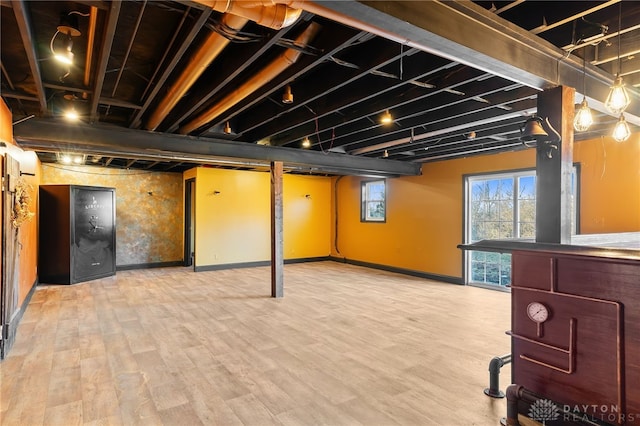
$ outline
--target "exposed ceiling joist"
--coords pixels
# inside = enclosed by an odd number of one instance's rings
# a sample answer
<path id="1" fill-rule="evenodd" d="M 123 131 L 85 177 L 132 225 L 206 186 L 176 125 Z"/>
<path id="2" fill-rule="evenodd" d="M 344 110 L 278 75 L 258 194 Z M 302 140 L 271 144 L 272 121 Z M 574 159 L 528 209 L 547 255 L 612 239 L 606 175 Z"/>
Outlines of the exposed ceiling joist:
<path id="1" fill-rule="evenodd" d="M 206 161 L 210 163 L 224 163 L 227 158 L 239 163 L 249 160 L 262 165 L 272 161 L 282 161 L 287 167 L 318 173 L 349 174 L 384 176 L 419 175 L 421 167 L 416 163 L 350 156 L 339 154 L 324 154 L 319 152 L 280 147 L 265 146 L 207 138 L 206 140 L 189 136 L 161 134 L 106 126 L 100 126 L 69 124 L 52 120 L 32 119 L 14 126 L 14 137 L 22 147 L 32 149 L 42 149 L 47 147 L 60 150 L 82 149 L 100 153 L 106 156 L 113 155 L 128 154 L 130 158 L 143 156 L 150 159 L 172 161 L 181 160 Z"/>
<path id="2" fill-rule="evenodd" d="M 190 30 L 188 34 L 184 39 L 171 59 L 168 64 L 164 65 L 164 59 L 157 65 L 163 67 L 163 71 L 157 81 L 151 78 L 149 84 L 155 83 L 155 85 L 147 97 L 142 107 L 135 116 L 131 122 L 130 128 L 138 128 L 141 124 L 141 119 L 143 115 L 147 110 L 158 94 L 184 54 L 192 43 L 198 33 L 206 23 L 210 16 L 212 11 L 211 9 L 207 9 L 201 12 L 197 20 Z M 184 14 L 179 26 L 182 26 L 184 21 L 188 16 L 190 8 Z M 174 38 L 179 34 L 176 31 Z M 169 50 L 167 48 L 166 54 Z"/>
<path id="3" fill-rule="evenodd" d="M 116 29 L 118 18 L 120 11 L 121 3 L 116 1 L 117 2 L 111 2 L 107 20 L 107 27 L 102 42 L 102 46 L 97 68 L 95 73 L 96 77 L 94 84 L 93 93 L 98 94 L 102 93 L 102 89 L 109 59 L 109 53 L 111 50 Z M 100 96 L 94 95 L 91 100 L 90 115 L 91 122 L 97 121 L 98 117 L 98 105 L 100 101 Z"/>
<path id="4" fill-rule="evenodd" d="M 25 4 L 20 1 L 13 1 L 12 4 L 17 24 L 22 38 L 25 43 L 24 46 L 36 87 L 37 97 L 42 114 L 47 114 L 47 105 L 44 87 L 42 83 L 41 73 L 34 45 L 30 43 L 33 38 L 33 32 L 30 23 Z"/>
<path id="5" fill-rule="evenodd" d="M 542 39 L 471 2 L 465 1 L 418 1 L 402 0 L 390 2 L 370 1 L 366 0 L 359 2 L 347 1 L 321 2 L 325 8 L 347 16 L 353 20 L 352 24 L 374 27 L 371 31 L 385 37 L 393 37 L 409 46 L 462 63 L 522 84 L 542 90 L 559 85 L 581 87 L 585 78 L 592 108 L 607 114 L 603 102 L 613 81 L 613 76 L 593 67 L 586 68 L 586 77 L 583 76 L 582 61 L 570 55 Z M 626 121 L 640 126 L 640 95 L 637 90 L 631 90 L 633 102 L 625 113 Z"/>

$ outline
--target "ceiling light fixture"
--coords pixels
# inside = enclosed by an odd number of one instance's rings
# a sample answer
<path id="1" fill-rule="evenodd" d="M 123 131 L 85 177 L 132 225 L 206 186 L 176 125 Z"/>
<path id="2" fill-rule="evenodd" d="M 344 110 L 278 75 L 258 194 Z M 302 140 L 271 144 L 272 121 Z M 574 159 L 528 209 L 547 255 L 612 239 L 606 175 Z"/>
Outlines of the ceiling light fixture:
<path id="1" fill-rule="evenodd" d="M 290 85 L 285 86 L 285 90 L 282 97 L 282 103 L 286 104 L 290 104 L 293 103 L 293 96 L 292 91 Z"/>
<path id="2" fill-rule="evenodd" d="M 311 142 L 308 137 L 305 137 L 302 141 L 302 147 L 306 148 L 310 148 L 311 146 Z"/>
<path id="3" fill-rule="evenodd" d="M 614 128 L 612 137 L 615 141 L 620 143 L 626 141 L 630 137 L 631 133 L 629 126 L 625 119 L 623 114 L 621 114 Z"/>
<path id="4" fill-rule="evenodd" d="M 54 59 L 66 65 L 72 65 L 74 56 L 72 49 L 73 42 L 71 36 L 67 34 L 67 37 L 65 41 L 65 51 L 62 53 L 56 52 L 54 48 L 54 41 L 59 31 L 57 31 L 52 38 L 50 44 L 50 49 L 53 55 Z"/>
<path id="5" fill-rule="evenodd" d="M 76 108 L 71 108 L 64 113 L 64 117 L 69 120 L 72 121 L 76 121 L 79 119 L 79 115 L 75 109 Z"/>
<path id="6" fill-rule="evenodd" d="M 227 135 L 232 133 L 232 129 L 231 129 L 229 121 L 228 120 L 225 124 L 223 131 L 225 135 L 226 133 Z"/>
<path id="7" fill-rule="evenodd" d="M 593 117 L 590 109 L 587 102 L 586 97 L 586 58 L 583 58 L 583 99 L 579 107 L 576 111 L 573 124 L 575 130 L 579 132 L 587 131 L 593 122 Z"/>
<path id="8" fill-rule="evenodd" d="M 618 71 L 615 78 L 613 86 L 611 86 L 610 91 L 605 102 L 605 106 L 611 113 L 615 115 L 623 113 L 630 103 L 630 98 L 624 86 L 623 80 L 620 74 L 621 72 L 621 39 L 622 27 L 621 29 L 622 2 L 619 2 L 619 9 L 618 32 Z"/>
<path id="9" fill-rule="evenodd" d="M 77 11 L 73 11 L 71 12 L 62 12 L 60 16 L 60 22 L 50 42 L 50 49 L 54 58 L 65 65 L 72 65 L 73 63 L 74 55 L 72 51 L 73 42 L 72 37 L 77 37 L 81 35 L 81 31 L 79 30 L 78 19 L 78 15 L 83 16 L 89 16 L 89 14 L 84 14 Z M 54 43 L 56 36 L 60 33 L 65 35 L 64 52 L 57 52 L 54 48 Z"/>
<path id="10" fill-rule="evenodd" d="M 380 118 L 380 123 L 383 124 L 389 124 L 393 122 L 393 118 L 388 109 L 382 115 Z"/>

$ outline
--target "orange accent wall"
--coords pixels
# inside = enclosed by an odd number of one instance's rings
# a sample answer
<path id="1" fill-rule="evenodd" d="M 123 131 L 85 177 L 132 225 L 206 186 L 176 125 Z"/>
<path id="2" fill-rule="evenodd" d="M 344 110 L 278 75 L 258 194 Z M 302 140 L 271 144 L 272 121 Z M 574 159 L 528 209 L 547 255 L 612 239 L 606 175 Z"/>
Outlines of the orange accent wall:
<path id="1" fill-rule="evenodd" d="M 529 150 L 423 164 L 421 176 L 387 179 L 387 223 L 360 223 L 360 183 L 364 178 L 346 177 L 339 180 L 337 186 L 338 218 L 338 236 L 337 249 L 333 238 L 332 254 L 354 260 L 458 278 L 462 277 L 462 253 L 456 246 L 463 242 L 463 201 L 464 175 L 535 167 L 535 150 Z M 625 143 L 617 144 L 608 138 L 579 142 L 574 145 L 574 161 L 582 164 L 581 187 L 581 233 L 599 233 L 640 231 L 640 134 L 635 134 Z"/>
<path id="2" fill-rule="evenodd" d="M 291 259 L 328 256 L 330 252 L 330 219 L 331 180 L 329 178 L 286 174 L 283 178 L 283 206 L 284 228 L 284 259 Z"/>
<path id="3" fill-rule="evenodd" d="M 37 278 L 37 219 L 34 215 L 33 219 L 22 224 L 18 231 L 18 241 L 19 259 L 17 276 L 18 282 L 18 307 L 22 306 L 25 299 L 31 289 L 36 282 Z M 37 190 L 40 178 L 39 167 L 39 161 L 34 152 L 25 152 L 13 142 L 12 115 L 4 101 L 0 99 L 0 140 L 10 146 L 6 151 L 20 163 L 20 171 L 36 174 L 33 176 L 25 175 L 21 177 L 26 183 L 30 184 L 32 189 L 29 210 L 37 213 Z M 11 214 L 11 206 L 2 206 L 6 209 L 5 214 Z M 0 234 L 2 231 L 2 223 L 0 219 Z M 1 256 L 4 250 L 2 246 Z"/>
<path id="4" fill-rule="evenodd" d="M 3 99 L 0 98 L 0 142 L 8 142 L 12 143 L 13 139 L 12 124 L 12 115 L 6 104 Z"/>
<path id="5" fill-rule="evenodd" d="M 195 267 L 264 261 L 270 260 L 271 253 L 270 198 L 270 174 L 263 172 L 253 172 L 208 168 L 196 168 L 195 173 L 196 182 L 195 219 Z M 328 256 L 330 249 L 330 218 L 329 214 L 331 190 L 330 178 L 290 175 L 283 176 L 284 255 L 285 259 Z M 193 170 L 184 173 L 185 180 L 194 176 Z"/>
<path id="6" fill-rule="evenodd" d="M 581 234 L 640 231 L 640 133 L 635 133 L 624 143 L 619 143 L 608 137 L 574 144 L 574 157 L 581 165 L 582 188 L 581 195 Z"/>
<path id="7" fill-rule="evenodd" d="M 20 244 L 19 265 L 19 297 L 18 306 L 21 306 L 37 279 L 38 227 L 38 221 L 35 215 L 31 220 L 25 223 L 20 227 L 18 236 Z M 29 176 L 25 175 L 21 177 L 31 185 L 31 200 L 30 211 L 37 212 L 38 188 L 40 182 L 41 176 L 39 169 L 40 162 L 34 152 L 24 152 L 20 159 L 21 170 L 28 170 L 35 173 L 36 176 Z"/>

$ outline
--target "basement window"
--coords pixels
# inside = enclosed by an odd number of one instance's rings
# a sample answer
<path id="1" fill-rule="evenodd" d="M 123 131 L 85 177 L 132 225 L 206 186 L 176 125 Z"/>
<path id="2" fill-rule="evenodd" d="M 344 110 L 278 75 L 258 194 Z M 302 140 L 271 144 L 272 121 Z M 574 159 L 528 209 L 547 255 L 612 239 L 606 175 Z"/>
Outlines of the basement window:
<path id="1" fill-rule="evenodd" d="M 481 240 L 502 239 L 523 239 L 533 241 L 536 235 L 536 169 L 465 176 L 466 191 L 465 198 L 465 241 L 470 244 Z M 511 254 L 479 251 L 466 252 L 466 275 L 467 283 L 472 285 L 506 287 L 511 286 Z M 572 235 L 576 235 L 578 222 L 579 168 L 574 165 L 571 176 L 572 206 Z"/>
<path id="2" fill-rule="evenodd" d="M 374 181 L 365 181 L 361 183 L 361 222 L 386 222 L 386 185 L 385 180 L 376 180 Z"/>

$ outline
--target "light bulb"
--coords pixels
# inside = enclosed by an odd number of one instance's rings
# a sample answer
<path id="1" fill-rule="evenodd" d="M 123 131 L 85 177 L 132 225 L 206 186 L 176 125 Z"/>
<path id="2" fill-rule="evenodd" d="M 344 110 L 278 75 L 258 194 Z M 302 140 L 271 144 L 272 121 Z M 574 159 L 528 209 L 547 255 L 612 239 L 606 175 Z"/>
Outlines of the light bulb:
<path id="1" fill-rule="evenodd" d="M 83 157 L 81 156 L 77 156 L 73 157 L 73 163 L 76 164 L 82 164 L 83 162 Z"/>
<path id="2" fill-rule="evenodd" d="M 73 109 L 67 110 L 64 114 L 65 118 L 71 121 L 75 121 L 79 119 L 79 116 L 75 109 L 71 108 Z"/>
<path id="3" fill-rule="evenodd" d="M 232 132 L 232 130 L 230 126 L 230 123 L 227 121 L 225 124 L 223 131 L 226 134 L 231 134 Z"/>
<path id="4" fill-rule="evenodd" d="M 73 63 L 73 59 L 74 55 L 72 51 L 68 51 L 63 54 L 56 53 L 54 56 L 55 59 L 60 62 L 67 65 L 72 65 Z"/>
<path id="5" fill-rule="evenodd" d="M 71 156 L 66 154 L 61 157 L 61 159 L 62 163 L 67 164 L 71 164 L 72 160 Z"/>
<path id="6" fill-rule="evenodd" d="M 621 114 L 618 121 L 615 126 L 613 132 L 612 136 L 615 141 L 620 143 L 626 141 L 630 137 L 631 133 L 629 126 L 625 119 L 623 114 Z"/>
<path id="7" fill-rule="evenodd" d="M 623 82 L 622 77 L 617 74 L 614 83 L 612 87 L 611 85 L 610 91 L 605 102 L 605 106 L 611 113 L 616 115 L 624 112 L 627 107 L 630 103 L 630 99 Z"/>
<path id="8" fill-rule="evenodd" d="M 311 142 L 308 137 L 305 137 L 302 142 L 302 146 L 305 148 L 309 148 L 311 146 Z"/>
<path id="9" fill-rule="evenodd" d="M 383 113 L 379 121 L 383 124 L 388 124 L 392 123 L 393 119 L 393 118 L 388 110 L 386 110 L 384 114 Z"/>
<path id="10" fill-rule="evenodd" d="M 586 97 L 584 96 L 580 106 L 576 112 L 573 124 L 575 130 L 579 132 L 587 131 L 593 122 L 593 119 L 591 111 L 587 103 Z"/>

